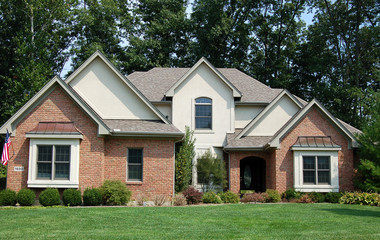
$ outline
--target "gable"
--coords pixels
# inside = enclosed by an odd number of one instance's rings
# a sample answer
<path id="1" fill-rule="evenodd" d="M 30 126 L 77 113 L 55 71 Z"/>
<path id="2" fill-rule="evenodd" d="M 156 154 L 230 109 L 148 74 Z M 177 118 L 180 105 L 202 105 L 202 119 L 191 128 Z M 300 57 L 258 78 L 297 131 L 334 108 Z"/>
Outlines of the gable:
<path id="1" fill-rule="evenodd" d="M 299 111 L 300 107 L 285 93 L 280 99 L 269 108 L 261 118 L 257 120 L 243 136 L 272 136 L 286 123 Z"/>
<path id="2" fill-rule="evenodd" d="M 68 82 L 69 84 L 103 119 L 131 119 L 154 120 L 160 120 L 160 117 L 142 100 L 140 96 L 117 75 L 100 57 L 96 57 Z"/>

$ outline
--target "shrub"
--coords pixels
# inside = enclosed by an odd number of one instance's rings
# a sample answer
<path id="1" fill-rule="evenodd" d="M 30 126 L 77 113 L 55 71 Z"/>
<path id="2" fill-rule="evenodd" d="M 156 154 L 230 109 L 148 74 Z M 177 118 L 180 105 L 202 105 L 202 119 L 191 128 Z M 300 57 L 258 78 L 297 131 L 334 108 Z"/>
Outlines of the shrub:
<path id="1" fill-rule="evenodd" d="M 83 201 L 84 205 L 89 206 L 97 206 L 102 204 L 102 196 L 101 191 L 97 188 L 89 188 L 85 190 L 83 194 Z"/>
<path id="2" fill-rule="evenodd" d="M 47 188 L 40 193 L 39 200 L 40 204 L 44 206 L 49 206 L 60 205 L 60 197 L 59 193 L 57 189 L 49 188 Z"/>
<path id="3" fill-rule="evenodd" d="M 295 199 L 299 199 L 301 197 L 301 193 L 296 191 L 295 190 L 291 188 L 292 189 L 288 189 L 282 194 L 282 198 L 287 200 L 289 201 Z"/>
<path id="4" fill-rule="evenodd" d="M 340 198 L 339 203 L 344 204 L 356 204 L 365 205 L 376 206 L 380 206 L 380 194 L 376 193 L 363 193 L 355 192 L 351 193 L 350 192 L 346 193 Z"/>
<path id="5" fill-rule="evenodd" d="M 339 199 L 343 196 L 343 193 L 339 192 L 331 192 L 327 193 L 325 197 L 325 201 L 331 203 L 339 203 Z"/>
<path id="6" fill-rule="evenodd" d="M 25 188 L 19 191 L 16 196 L 17 202 L 22 206 L 32 206 L 35 201 L 36 197 L 35 193 L 31 189 Z"/>
<path id="7" fill-rule="evenodd" d="M 153 201 L 155 206 L 163 206 L 167 201 L 167 200 L 166 196 L 162 195 L 158 195 L 154 197 Z"/>
<path id="8" fill-rule="evenodd" d="M 187 200 L 183 194 L 179 193 L 180 194 L 176 194 L 173 199 L 173 205 L 176 206 L 183 206 L 187 204 Z"/>
<path id="9" fill-rule="evenodd" d="M 64 189 L 62 200 L 64 205 L 69 206 L 76 206 L 81 205 L 82 201 L 81 193 L 79 190 L 75 189 L 66 189 L 65 191 Z"/>
<path id="10" fill-rule="evenodd" d="M 266 192 L 268 194 L 268 198 L 266 198 L 266 202 L 277 203 L 275 202 L 280 202 L 281 200 L 281 196 L 277 190 L 271 189 L 267 189 Z"/>
<path id="11" fill-rule="evenodd" d="M 268 194 L 266 193 L 246 193 L 240 201 L 243 202 L 247 203 L 248 202 L 265 202 L 268 197 Z"/>
<path id="12" fill-rule="evenodd" d="M 129 202 L 131 195 L 131 191 L 129 191 L 125 184 L 118 180 L 114 181 L 108 180 L 106 180 L 103 184 L 100 189 L 103 196 L 103 203 L 106 205 L 124 205 Z"/>
<path id="13" fill-rule="evenodd" d="M 227 192 L 223 192 L 219 193 L 219 196 L 224 203 L 239 203 L 239 199 L 240 200 L 238 195 L 232 192 L 228 191 Z"/>
<path id="14" fill-rule="evenodd" d="M 16 205 L 16 192 L 12 190 L 8 189 L 7 189 L 0 191 L 0 205 L 3 206 L 12 206 Z"/>
<path id="15" fill-rule="evenodd" d="M 208 191 L 212 190 L 216 188 L 225 187 L 227 182 L 226 177 L 226 168 L 224 162 L 218 157 L 213 155 L 209 149 L 208 151 L 199 157 L 198 157 L 196 166 L 198 175 L 198 182 L 202 184 L 203 191 Z"/>
<path id="16" fill-rule="evenodd" d="M 188 204 L 196 204 L 201 202 L 203 194 L 192 186 L 190 186 L 183 192 L 183 196 L 184 195 L 186 199 Z"/>
<path id="17" fill-rule="evenodd" d="M 300 198 L 295 202 L 300 203 L 313 203 L 313 201 L 311 197 L 310 198 L 309 194 L 302 194 Z"/>
<path id="18" fill-rule="evenodd" d="M 255 193 L 255 190 L 240 190 L 240 194 L 245 195 L 243 194 L 250 193 Z"/>
<path id="19" fill-rule="evenodd" d="M 136 204 L 139 206 L 143 206 L 145 201 L 146 203 L 148 200 L 149 199 L 142 194 L 140 194 L 138 195 L 137 196 L 135 200 L 136 200 Z"/>
<path id="20" fill-rule="evenodd" d="M 323 193 L 317 192 L 312 192 L 310 193 L 309 194 L 310 198 L 314 201 L 312 202 L 319 203 L 325 202 L 325 195 Z"/>
<path id="21" fill-rule="evenodd" d="M 210 191 L 211 192 L 207 192 L 204 194 L 203 195 L 202 199 L 203 203 L 212 203 L 217 204 L 222 203 L 222 201 L 220 197 L 214 192 Z"/>

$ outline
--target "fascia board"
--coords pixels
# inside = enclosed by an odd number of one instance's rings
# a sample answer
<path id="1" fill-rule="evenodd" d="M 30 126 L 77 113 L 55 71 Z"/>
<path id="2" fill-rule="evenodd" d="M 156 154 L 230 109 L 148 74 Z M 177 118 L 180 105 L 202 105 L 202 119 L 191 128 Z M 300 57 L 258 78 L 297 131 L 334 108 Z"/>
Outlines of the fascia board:
<path id="1" fill-rule="evenodd" d="M 167 124 L 171 124 L 171 122 L 152 104 L 134 85 L 129 81 L 127 77 L 122 74 L 108 59 L 108 58 L 103 55 L 98 49 L 92 56 L 88 59 L 76 70 L 69 76 L 65 82 L 68 84 L 93 61 L 97 57 L 98 57 L 117 75 L 135 94 L 154 112 L 161 120 Z"/>
<path id="2" fill-rule="evenodd" d="M 181 77 L 181 79 L 176 82 L 170 89 L 165 92 L 165 96 L 172 97 L 174 96 L 174 90 L 186 79 L 203 63 L 207 65 L 226 85 L 232 89 L 233 93 L 233 97 L 240 97 L 243 95 L 242 94 L 226 77 L 221 73 L 204 57 L 202 57 L 198 62 Z"/>

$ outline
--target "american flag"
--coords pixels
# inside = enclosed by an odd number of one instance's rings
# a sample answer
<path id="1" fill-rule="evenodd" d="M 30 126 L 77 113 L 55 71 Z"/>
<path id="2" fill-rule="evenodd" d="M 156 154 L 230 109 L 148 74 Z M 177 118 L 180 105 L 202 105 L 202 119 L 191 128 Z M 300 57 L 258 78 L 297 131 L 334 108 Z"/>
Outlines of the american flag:
<path id="1" fill-rule="evenodd" d="M 3 150 L 3 152 L 1 158 L 1 162 L 4 166 L 7 165 L 7 164 L 9 160 L 9 149 L 11 144 L 11 140 L 8 130 L 7 131 L 7 132 L 4 145 Z"/>

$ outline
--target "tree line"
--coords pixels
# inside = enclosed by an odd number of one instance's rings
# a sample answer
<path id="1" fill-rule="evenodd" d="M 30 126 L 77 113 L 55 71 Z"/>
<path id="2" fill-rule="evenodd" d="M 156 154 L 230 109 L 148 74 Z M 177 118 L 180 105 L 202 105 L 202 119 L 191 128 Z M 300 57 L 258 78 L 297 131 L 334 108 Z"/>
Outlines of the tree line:
<path id="1" fill-rule="evenodd" d="M 305 100 L 316 98 L 335 116 L 359 128 L 371 118 L 371 107 L 376 100 L 375 96 L 379 89 L 380 30 L 379 21 L 380 0 L 195 0 L 191 2 L 184 0 L 142 0 L 138 1 L 118 0 L 0 0 L 0 119 L 1 125 L 55 75 L 60 74 L 65 63 L 70 58 L 74 70 L 96 50 L 100 50 L 125 74 L 157 67 L 190 67 L 204 55 L 215 67 L 236 68 L 274 88 L 285 88 Z M 314 14 L 313 22 L 307 26 L 300 16 L 309 12 Z M 190 14 L 185 11 L 188 7 L 192 10 Z"/>

